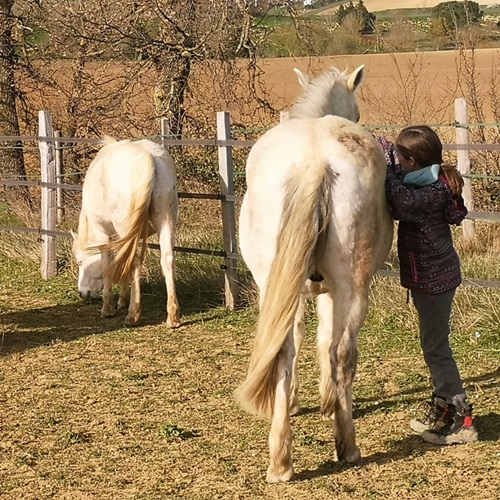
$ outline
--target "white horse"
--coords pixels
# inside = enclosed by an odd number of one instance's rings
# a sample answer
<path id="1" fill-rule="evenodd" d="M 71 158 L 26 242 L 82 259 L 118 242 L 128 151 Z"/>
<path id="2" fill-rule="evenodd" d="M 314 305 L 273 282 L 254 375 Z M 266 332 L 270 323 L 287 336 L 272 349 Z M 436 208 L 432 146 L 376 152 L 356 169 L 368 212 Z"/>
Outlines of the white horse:
<path id="1" fill-rule="evenodd" d="M 303 314 L 305 298 L 309 295 L 317 296 L 321 412 L 333 421 L 337 459 L 354 463 L 361 455 L 356 443 L 352 414 L 351 387 L 356 371 L 358 333 L 367 314 L 370 282 L 375 272 L 383 263 L 391 247 L 393 224 L 386 202 L 384 186 L 386 166 L 381 148 L 370 133 L 355 123 L 360 118 L 354 92 L 362 81 L 363 65 L 351 74 L 334 69 L 311 81 L 297 69 L 304 92 L 290 112 L 291 118 L 265 133 L 251 149 L 246 166 L 247 191 L 241 208 L 239 232 L 241 252 L 260 290 L 260 312 L 247 376 L 236 392 L 236 397 L 248 412 L 271 418 L 271 427 L 269 436 L 270 462 L 266 477 L 269 482 L 287 481 L 293 476 L 291 416 L 299 411 L 298 398 L 297 359 L 304 332 Z"/>
<path id="2" fill-rule="evenodd" d="M 79 219 L 78 233 L 74 235 L 73 251 L 79 266 L 78 288 L 82 297 L 98 298 L 102 290 L 103 304 L 100 317 L 111 317 L 116 313 L 112 287 L 113 283 L 121 286 L 117 308 L 128 307 L 128 313 L 124 321 L 125 325 L 136 325 L 141 317 L 140 288 L 140 273 L 148 236 L 156 232 L 159 238 L 161 253 L 161 266 L 166 280 L 167 298 L 167 327 L 180 327 L 180 312 L 174 280 L 174 235 L 178 209 L 175 165 L 171 156 L 160 144 L 147 140 L 134 141 L 126 140 L 119 141 L 106 137 L 102 148 L 90 165 L 83 184 L 82 207 Z M 142 247 L 139 252 L 139 244 L 142 239 Z"/>

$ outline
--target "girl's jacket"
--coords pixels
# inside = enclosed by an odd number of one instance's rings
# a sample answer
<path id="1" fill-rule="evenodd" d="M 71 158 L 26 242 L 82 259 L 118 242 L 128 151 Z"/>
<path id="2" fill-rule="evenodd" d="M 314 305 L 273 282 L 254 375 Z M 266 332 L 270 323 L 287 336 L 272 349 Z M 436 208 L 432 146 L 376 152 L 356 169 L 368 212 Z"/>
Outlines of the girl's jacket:
<path id="1" fill-rule="evenodd" d="M 402 286 L 414 291 L 434 295 L 449 291 L 457 287 L 461 282 L 460 260 L 454 248 L 450 225 L 459 225 L 468 213 L 462 197 L 453 196 L 445 176 L 441 174 L 437 180 L 431 184 L 423 186 L 407 186 L 403 183 L 404 175 L 394 164 L 388 164 L 386 183 L 386 195 L 394 219 L 399 220 L 398 235 L 398 253 L 400 264 L 400 277 Z"/>

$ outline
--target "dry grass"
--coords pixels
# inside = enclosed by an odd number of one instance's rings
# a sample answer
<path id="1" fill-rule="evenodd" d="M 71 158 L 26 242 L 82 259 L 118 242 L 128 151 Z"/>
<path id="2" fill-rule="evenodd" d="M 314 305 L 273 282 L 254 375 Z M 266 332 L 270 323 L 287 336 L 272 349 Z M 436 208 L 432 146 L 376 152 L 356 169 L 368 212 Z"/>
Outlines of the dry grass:
<path id="1" fill-rule="evenodd" d="M 356 427 L 363 457 L 358 465 L 344 466 L 335 461 L 331 424 L 319 416 L 314 334 L 315 318 L 309 309 L 308 330 L 301 365 L 303 414 L 293 419 L 296 478 L 291 484 L 272 486 L 265 483 L 268 423 L 245 414 L 235 403 L 231 393 L 243 378 L 247 366 L 256 314 L 254 305 L 233 313 L 221 309 L 222 277 L 219 259 L 186 255 L 178 258 L 179 290 L 184 326 L 169 332 L 164 326 L 164 289 L 155 269 L 156 256 L 151 253 L 143 289 L 143 323 L 136 330 L 122 327 L 122 315 L 105 320 L 98 317 L 98 303 L 83 303 L 77 298 L 74 270 L 69 265 L 59 277 L 46 282 L 40 279 L 36 261 L 7 257 L 2 253 L 0 299 L 0 404 L 2 411 L 0 434 L 0 496 L 1 500 L 34 499 L 274 499 L 347 499 L 498 498 L 500 458 L 499 346 L 500 336 L 500 291 L 460 288 L 453 319 L 453 346 L 475 408 L 481 440 L 477 444 L 445 448 L 427 445 L 409 431 L 408 422 L 418 404 L 429 395 L 429 384 L 415 334 L 416 312 L 405 303 L 405 294 L 394 279 L 377 278 L 372 290 L 370 315 L 360 337 L 360 360 L 357 380 L 354 387 Z M 250 285 L 246 300 L 255 298 Z"/>

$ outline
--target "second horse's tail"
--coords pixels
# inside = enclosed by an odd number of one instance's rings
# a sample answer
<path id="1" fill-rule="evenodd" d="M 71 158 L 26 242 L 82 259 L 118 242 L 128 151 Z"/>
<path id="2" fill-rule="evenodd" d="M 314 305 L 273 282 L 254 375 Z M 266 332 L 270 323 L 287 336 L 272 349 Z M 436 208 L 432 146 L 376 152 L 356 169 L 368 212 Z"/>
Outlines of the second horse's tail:
<path id="1" fill-rule="evenodd" d="M 142 247 L 138 262 L 142 262 L 146 248 L 146 240 L 149 235 L 149 210 L 155 178 L 155 166 L 153 157 L 145 151 L 141 156 L 141 161 L 137 163 L 136 173 L 134 177 L 135 190 L 130 206 L 129 226 L 126 234 L 118 239 L 97 247 L 101 251 L 111 251 L 113 254 L 106 272 L 113 283 L 125 285 L 130 279 L 140 241 L 142 240 Z"/>
<path id="2" fill-rule="evenodd" d="M 279 353 L 288 335 L 292 330 L 302 288 L 311 270 L 319 236 L 326 228 L 329 212 L 328 207 L 332 182 L 330 169 L 324 163 L 312 161 L 288 180 L 287 184 L 280 231 L 278 236 L 277 249 L 269 274 L 264 294 L 260 302 L 260 312 L 257 324 L 253 350 L 246 378 L 236 391 L 235 396 L 246 411 L 270 418 L 273 413 L 277 379 L 276 378 Z"/>

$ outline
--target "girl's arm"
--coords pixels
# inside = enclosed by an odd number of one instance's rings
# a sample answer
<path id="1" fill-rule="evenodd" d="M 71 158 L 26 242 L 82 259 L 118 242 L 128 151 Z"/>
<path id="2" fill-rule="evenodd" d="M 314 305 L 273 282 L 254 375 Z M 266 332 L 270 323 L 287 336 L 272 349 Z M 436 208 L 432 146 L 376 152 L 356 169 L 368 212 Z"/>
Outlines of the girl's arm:
<path id="1" fill-rule="evenodd" d="M 448 190 L 436 188 L 435 184 L 417 189 L 406 187 L 403 183 L 401 178 L 395 175 L 392 169 L 388 168 L 385 186 L 387 199 L 389 203 L 393 217 L 396 220 L 415 222 L 420 222 L 426 220 L 429 215 L 444 210 L 449 200 Z"/>

